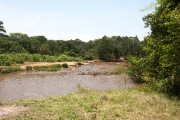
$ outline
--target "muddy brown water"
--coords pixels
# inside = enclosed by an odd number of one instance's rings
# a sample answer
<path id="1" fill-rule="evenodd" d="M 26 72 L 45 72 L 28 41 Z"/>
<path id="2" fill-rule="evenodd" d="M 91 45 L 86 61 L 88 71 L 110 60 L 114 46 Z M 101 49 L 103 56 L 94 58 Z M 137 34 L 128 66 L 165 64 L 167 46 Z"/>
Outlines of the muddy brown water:
<path id="1" fill-rule="evenodd" d="M 25 72 L 9 74 L 4 75 L 0 75 L 0 102 L 9 101 L 22 99 L 35 98 L 40 98 L 50 96 L 56 96 L 65 95 L 72 92 L 77 90 L 77 85 L 80 85 L 89 89 L 100 90 L 106 90 L 125 89 L 136 85 L 133 81 L 129 79 L 127 75 L 123 73 L 120 75 L 114 75 L 113 72 L 114 68 L 121 65 L 123 63 L 106 63 L 100 62 L 102 63 L 94 63 L 77 67 L 71 67 L 67 69 L 61 69 L 60 71 L 54 72 Z"/>

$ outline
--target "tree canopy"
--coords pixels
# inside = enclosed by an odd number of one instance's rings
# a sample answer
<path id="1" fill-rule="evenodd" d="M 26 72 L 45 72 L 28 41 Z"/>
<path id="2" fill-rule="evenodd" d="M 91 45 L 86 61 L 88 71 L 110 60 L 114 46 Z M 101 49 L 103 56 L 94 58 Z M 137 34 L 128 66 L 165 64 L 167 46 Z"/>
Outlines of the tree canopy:
<path id="1" fill-rule="evenodd" d="M 141 77 L 140 77 L 142 80 L 154 83 L 158 86 L 157 88 L 161 90 L 170 94 L 179 95 L 180 95 L 180 41 L 180 1 L 178 0 L 157 0 L 157 4 L 158 4 L 154 12 L 144 17 L 143 20 L 145 21 L 146 27 L 150 27 L 151 31 L 151 34 L 145 38 L 142 45 L 144 46 L 143 48 L 145 53 L 144 54 L 145 56 L 141 59 L 139 61 L 143 67 L 140 68 L 142 68 L 140 73 Z M 136 66 L 138 66 L 137 63 Z"/>
<path id="2" fill-rule="evenodd" d="M 75 57 L 81 56 L 85 59 L 100 59 L 106 61 L 112 61 L 117 60 L 121 56 L 135 55 L 139 56 L 142 52 L 140 44 L 141 44 L 137 36 L 133 37 L 126 37 L 114 36 L 110 37 L 104 36 L 102 38 L 93 40 L 86 42 L 83 41 L 79 39 L 71 40 L 65 40 L 67 41 L 61 40 L 49 40 L 44 36 L 33 36 L 29 37 L 27 34 L 19 33 L 11 33 L 10 36 L 6 35 L 6 37 L 0 37 L 0 54 L 9 53 L 28 53 L 32 54 L 53 55 L 59 55 L 63 54 Z M 2 27 L 3 22 L 0 22 L 1 24 L 1 29 L 2 35 L 4 31 L 5 32 L 3 25 Z"/>
<path id="3" fill-rule="evenodd" d="M 140 55 L 141 49 L 140 42 L 138 38 L 136 37 L 125 37 L 115 36 L 109 37 L 105 36 L 100 39 L 92 40 L 94 41 L 85 42 L 81 40 L 77 39 L 73 40 L 65 40 L 67 41 L 61 40 L 48 40 L 46 37 L 42 36 L 34 36 L 30 37 L 26 34 L 20 33 L 11 33 L 9 36 L 0 38 L 0 54 L 5 53 L 28 53 L 32 54 L 53 55 L 57 55 L 64 54 L 75 57 L 80 56 L 84 57 L 86 59 L 100 59 L 105 61 L 109 61 L 116 60 L 121 56 L 136 55 Z"/>
<path id="4" fill-rule="evenodd" d="M 6 31 L 3 25 L 3 23 L 4 22 L 0 21 L 0 38 L 5 32 L 6 34 Z"/>

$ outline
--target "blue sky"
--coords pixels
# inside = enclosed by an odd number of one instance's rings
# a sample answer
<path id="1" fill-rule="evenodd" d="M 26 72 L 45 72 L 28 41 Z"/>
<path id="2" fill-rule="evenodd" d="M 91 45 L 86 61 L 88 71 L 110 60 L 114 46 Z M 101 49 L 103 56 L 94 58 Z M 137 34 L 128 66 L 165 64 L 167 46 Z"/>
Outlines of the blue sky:
<path id="1" fill-rule="evenodd" d="M 104 35 L 111 36 L 115 35 L 126 36 L 134 36 L 136 35 L 142 40 L 144 36 L 148 35 L 149 29 L 144 27 L 144 22 L 142 21 L 142 17 L 153 11 L 140 12 L 140 10 L 144 8 L 156 0 L 14 0 L 16 1 L 8 0 L 1 0 L 0 9 L 0 21 L 4 21 L 4 26 L 7 32 L 7 34 L 16 32 L 25 33 L 30 36 L 39 35 L 43 35 L 50 39 L 54 39 L 58 40 L 63 39 L 63 40 L 74 39 L 78 38 L 84 41 L 92 40 L 96 38 L 100 38 Z"/>

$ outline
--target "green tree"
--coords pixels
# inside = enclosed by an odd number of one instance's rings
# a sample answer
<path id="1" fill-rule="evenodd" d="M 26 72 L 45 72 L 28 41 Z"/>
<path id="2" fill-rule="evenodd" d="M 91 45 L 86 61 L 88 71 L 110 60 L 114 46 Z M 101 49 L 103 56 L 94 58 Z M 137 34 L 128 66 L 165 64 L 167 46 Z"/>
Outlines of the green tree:
<path id="1" fill-rule="evenodd" d="M 58 46 L 57 41 L 53 40 L 48 40 L 47 43 L 49 47 L 50 54 L 53 55 L 58 55 Z"/>
<path id="2" fill-rule="evenodd" d="M 5 53 L 22 53 L 27 52 L 21 45 L 14 41 L 9 40 L 9 38 L 7 37 L 3 37 L 1 38 L 0 39 L 0 54 Z"/>
<path id="3" fill-rule="evenodd" d="M 31 43 L 30 39 L 27 34 L 19 33 L 11 33 L 9 37 L 10 40 L 16 42 L 21 45 L 24 49 L 26 49 L 27 52 L 32 53 L 30 52 L 31 50 Z"/>
<path id="4" fill-rule="evenodd" d="M 159 88 L 162 90 L 172 94 L 180 95 L 180 42 L 180 1 L 178 0 L 159 0 L 157 1 L 158 5 L 154 13 L 150 14 L 143 18 L 145 22 L 146 26 L 151 28 L 151 35 L 147 38 L 146 39 L 146 47 L 145 45 L 144 49 L 146 52 L 146 56 L 145 60 L 147 61 L 146 70 L 146 74 L 148 71 L 148 76 L 154 81 L 158 83 L 159 83 Z"/>
<path id="5" fill-rule="evenodd" d="M 43 36 L 33 36 L 30 38 L 38 40 L 38 41 L 42 44 L 47 42 L 47 38 Z"/>
<path id="6" fill-rule="evenodd" d="M 12 33 L 11 32 L 10 37 L 15 40 L 20 39 L 28 39 L 29 38 L 27 34 L 19 33 Z"/>
<path id="7" fill-rule="evenodd" d="M 111 39 L 105 36 L 103 38 L 102 36 L 102 40 L 101 38 L 97 43 L 97 52 L 100 59 L 106 61 L 112 61 L 113 59 L 113 49 Z"/>
<path id="8" fill-rule="evenodd" d="M 45 55 L 50 54 L 49 45 L 47 44 L 41 44 L 41 45 L 38 50 L 40 54 Z"/>
<path id="9" fill-rule="evenodd" d="M 30 37 L 30 48 L 29 53 L 34 54 L 32 53 L 37 53 L 40 45 L 40 42 L 38 40 L 34 39 L 31 39 Z"/>
<path id="10" fill-rule="evenodd" d="M 3 23 L 4 22 L 0 21 L 0 37 L 4 35 L 5 32 L 6 34 L 6 31 L 3 25 Z"/>

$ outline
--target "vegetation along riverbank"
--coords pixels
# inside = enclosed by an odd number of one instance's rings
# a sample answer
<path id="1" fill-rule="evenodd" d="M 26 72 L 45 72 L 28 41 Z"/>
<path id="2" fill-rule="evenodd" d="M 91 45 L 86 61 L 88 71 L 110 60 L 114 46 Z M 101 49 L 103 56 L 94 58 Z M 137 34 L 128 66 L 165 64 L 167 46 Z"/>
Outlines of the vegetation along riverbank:
<path id="1" fill-rule="evenodd" d="M 143 88 L 133 88 L 126 90 L 121 90 L 99 91 L 90 90 L 80 87 L 79 87 L 77 92 L 61 97 L 51 97 L 40 99 L 23 100 L 19 101 L 3 103 L 1 107 L 14 106 L 19 106 L 21 111 L 22 108 L 25 109 L 18 113 L 14 113 L 10 111 L 7 115 L 0 115 L 1 118 L 10 119 L 33 119 L 37 120 L 44 119 L 55 119 L 53 120 L 60 119 L 99 119 L 97 120 L 105 119 L 137 119 L 142 120 L 146 119 L 157 120 L 162 120 L 166 119 L 177 120 L 180 118 L 180 101 L 175 98 L 170 98 L 165 95 L 152 91 L 147 88 L 141 87 Z"/>
<path id="2" fill-rule="evenodd" d="M 10 100 L 16 99 L 16 101 L 0 102 L 0 119 L 33 119 L 37 120 L 52 119 L 56 120 L 59 119 L 88 119 L 106 120 L 116 119 L 160 120 L 180 120 L 180 61 L 180 0 L 156 0 L 156 2 L 151 4 L 142 11 L 153 9 L 153 12 L 147 14 L 143 19 L 145 26 L 151 28 L 149 33 L 141 42 L 136 35 L 132 36 L 122 36 L 118 35 L 109 37 L 105 35 L 101 38 L 85 41 L 79 39 L 59 40 L 50 40 L 41 35 L 32 36 L 22 33 L 11 33 L 7 35 L 3 24 L 4 20 L 0 22 L 0 74 L 0 84 L 1 100 L 9 95 L 7 91 L 11 91 L 13 96 Z M 78 72 L 73 69 L 67 69 L 72 63 L 80 66 L 82 61 L 87 60 L 95 60 L 102 61 L 100 69 L 92 65 L 84 67 L 79 67 Z M 124 70 L 120 67 L 115 68 L 114 71 L 103 71 L 107 68 L 110 68 L 114 65 L 106 66 L 105 62 L 117 62 L 125 61 L 126 66 Z M 22 71 L 22 70 L 31 71 L 23 74 L 28 80 L 17 77 L 9 80 L 5 79 L 8 76 L 2 75 L 8 73 Z M 134 83 L 138 84 L 136 87 L 126 88 L 126 77 Z M 97 85 L 104 85 L 108 88 L 117 88 L 119 89 L 110 89 L 94 90 L 88 88 L 92 87 L 101 88 Z M 67 95 L 62 96 L 57 96 L 62 91 L 69 90 Z M 30 96 L 42 98 L 32 99 L 17 100 L 20 98 L 28 98 Z M 41 96 L 44 91 L 49 94 L 45 97 Z M 102 20 L 111 20 L 112 16 L 104 18 Z M 35 71 L 43 71 L 37 75 L 33 73 Z M 78 84 L 77 91 L 72 92 L 75 88 Z M 104 12 L 102 13 L 96 16 L 104 16 Z M 102 26 L 102 29 L 107 30 L 105 25 Z M 103 23 L 99 18 L 97 23 Z M 58 72 L 43 72 L 45 71 L 56 71 Z M 111 85 L 109 81 L 117 84 Z M 20 97 L 16 94 L 23 93 Z M 25 91 L 30 89 L 34 92 Z M 91 81 L 87 80 L 85 79 L 89 77 Z M 120 88 L 125 85 L 122 91 Z M 81 18 L 76 20 L 81 22 Z M 126 30 L 130 30 L 127 25 Z M 56 94 L 51 90 L 56 90 Z M 60 90 L 59 85 L 63 86 Z M 120 7 L 113 6 L 116 9 Z M 12 26 L 9 22 L 9 28 Z M 21 74 L 12 74 L 15 76 Z M 23 84 L 28 82 L 32 84 Z M 120 26 L 115 29 L 119 30 Z M 133 29 L 138 30 L 135 26 Z M 75 26 L 76 30 L 79 26 Z M 107 26 L 109 30 L 111 26 Z M 89 33 L 84 31 L 81 33 Z M 78 85 L 80 83 L 85 86 Z M 38 91 L 38 88 L 43 89 Z M 63 70 L 62 67 L 67 68 Z M 53 94 L 54 96 L 48 97 Z M 87 7 L 81 7 L 85 9 Z M 98 10 L 99 12 L 104 10 Z M 118 21 L 122 23 L 124 21 Z M 61 68 L 63 71 L 59 71 Z M 114 82 L 112 78 L 115 78 Z M 37 80 L 36 78 L 42 78 Z M 87 12 L 93 11 L 94 9 Z"/>

